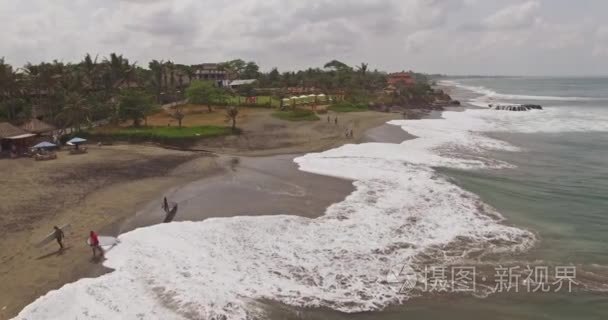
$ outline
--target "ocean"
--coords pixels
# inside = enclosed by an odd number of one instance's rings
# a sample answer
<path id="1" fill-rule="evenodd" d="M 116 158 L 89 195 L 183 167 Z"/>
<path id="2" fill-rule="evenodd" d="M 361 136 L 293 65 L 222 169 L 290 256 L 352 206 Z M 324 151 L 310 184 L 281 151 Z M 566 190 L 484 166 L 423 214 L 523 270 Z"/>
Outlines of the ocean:
<path id="1" fill-rule="evenodd" d="M 115 271 L 94 279 L 83 279 L 43 296 L 24 309 L 18 317 L 32 319 L 79 318 L 127 319 L 150 318 L 174 319 L 209 318 L 337 319 L 470 318 L 515 319 L 608 319 L 608 105 L 608 78 L 452 78 L 439 83 L 470 108 L 444 112 L 441 119 L 396 120 L 389 123 L 417 137 L 400 143 L 375 142 L 352 144 L 294 159 L 302 171 L 352 180 L 356 189 L 344 201 L 330 205 L 323 216 L 313 219 L 293 215 L 247 216 L 208 219 L 201 222 L 179 222 L 142 228 L 120 235 L 121 244 L 109 252 L 104 265 Z M 517 112 L 486 109 L 488 103 L 541 103 L 543 110 Z"/>

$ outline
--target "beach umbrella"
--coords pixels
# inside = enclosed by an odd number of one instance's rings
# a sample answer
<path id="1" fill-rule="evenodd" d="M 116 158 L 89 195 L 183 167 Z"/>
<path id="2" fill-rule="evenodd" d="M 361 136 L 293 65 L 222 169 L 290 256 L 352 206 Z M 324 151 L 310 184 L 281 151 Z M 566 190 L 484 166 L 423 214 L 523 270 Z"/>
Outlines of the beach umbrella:
<path id="1" fill-rule="evenodd" d="M 86 142 L 87 140 L 82 138 L 76 137 L 73 138 L 67 142 L 67 144 L 74 145 L 78 145 L 78 144 Z"/>
<path id="2" fill-rule="evenodd" d="M 66 143 L 69 145 L 74 145 L 77 150 L 79 145 L 80 144 L 86 142 L 87 140 L 82 138 L 76 137 L 73 138 Z"/>
<path id="3" fill-rule="evenodd" d="M 56 145 L 52 143 L 46 141 L 42 141 L 44 142 L 41 142 L 32 147 L 32 148 L 36 149 L 51 148 L 56 147 Z"/>

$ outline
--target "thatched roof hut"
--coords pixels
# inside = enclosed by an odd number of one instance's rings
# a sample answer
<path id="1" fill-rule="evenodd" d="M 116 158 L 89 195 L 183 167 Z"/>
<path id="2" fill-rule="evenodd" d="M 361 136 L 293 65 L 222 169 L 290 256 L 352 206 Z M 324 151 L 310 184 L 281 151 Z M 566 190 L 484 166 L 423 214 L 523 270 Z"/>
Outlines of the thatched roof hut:
<path id="1" fill-rule="evenodd" d="M 53 126 L 35 118 L 33 118 L 21 126 L 21 130 L 22 129 L 31 133 L 41 134 L 54 131 L 56 128 Z"/>
<path id="2" fill-rule="evenodd" d="M 21 136 L 27 134 L 28 134 L 28 132 L 7 122 L 0 122 L 0 139 L 10 138 L 12 137 Z"/>

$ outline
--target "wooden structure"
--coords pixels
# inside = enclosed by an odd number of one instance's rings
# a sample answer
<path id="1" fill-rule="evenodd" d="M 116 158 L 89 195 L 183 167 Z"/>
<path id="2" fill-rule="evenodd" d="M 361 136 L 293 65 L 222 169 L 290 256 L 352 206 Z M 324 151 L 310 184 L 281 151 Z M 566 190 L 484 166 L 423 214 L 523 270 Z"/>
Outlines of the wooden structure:
<path id="1" fill-rule="evenodd" d="M 31 143 L 36 134 L 30 133 L 26 131 L 7 122 L 2 122 L 0 125 L 0 152 L 3 152 L 9 150 L 11 157 L 16 157 L 20 155 L 28 153 L 28 147 Z"/>
<path id="2" fill-rule="evenodd" d="M 21 129 L 22 129 L 30 133 L 36 134 L 39 135 L 50 135 L 56 128 L 53 126 L 35 118 L 34 118 L 24 123 L 26 124 L 21 125 Z"/>

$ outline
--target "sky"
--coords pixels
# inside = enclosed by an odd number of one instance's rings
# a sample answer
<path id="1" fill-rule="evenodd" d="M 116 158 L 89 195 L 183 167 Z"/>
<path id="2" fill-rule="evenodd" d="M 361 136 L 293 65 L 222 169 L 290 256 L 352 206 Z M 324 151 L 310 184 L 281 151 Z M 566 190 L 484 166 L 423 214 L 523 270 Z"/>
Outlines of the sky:
<path id="1" fill-rule="evenodd" d="M 608 23 L 605 19 L 608 1 L 600 0 L 309 0 L 55 0 L 0 0 L 0 56 L 13 65 L 55 60 L 66 62 L 78 62 L 87 52 L 101 58 L 117 51 L 144 68 L 151 59 L 166 60 L 187 64 L 225 61 L 237 58 L 256 61 L 264 71 L 276 67 L 283 71 L 322 66 L 330 60 L 337 59 L 352 65 L 368 63 L 370 69 L 389 71 L 409 70 L 442 74 L 584 76 L 608 75 Z"/>

